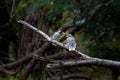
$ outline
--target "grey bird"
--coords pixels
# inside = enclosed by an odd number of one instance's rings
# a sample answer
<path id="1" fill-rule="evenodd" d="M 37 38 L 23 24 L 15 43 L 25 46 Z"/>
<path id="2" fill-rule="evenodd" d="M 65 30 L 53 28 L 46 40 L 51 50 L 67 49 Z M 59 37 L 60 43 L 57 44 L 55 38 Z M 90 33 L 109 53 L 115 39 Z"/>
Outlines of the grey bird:
<path id="1" fill-rule="evenodd" d="M 58 39 L 60 37 L 61 33 L 61 31 L 59 30 L 55 32 L 52 37 L 54 39 Z"/>
<path id="2" fill-rule="evenodd" d="M 76 43 L 74 37 L 70 34 L 68 34 L 67 37 L 65 47 L 68 48 L 69 51 L 72 51 L 76 49 Z"/>

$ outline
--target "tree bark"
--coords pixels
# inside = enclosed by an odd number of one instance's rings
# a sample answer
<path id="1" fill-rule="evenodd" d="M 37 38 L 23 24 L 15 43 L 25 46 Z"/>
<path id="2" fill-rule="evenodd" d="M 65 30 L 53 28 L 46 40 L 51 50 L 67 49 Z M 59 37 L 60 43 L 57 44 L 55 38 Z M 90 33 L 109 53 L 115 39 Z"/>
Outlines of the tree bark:
<path id="1" fill-rule="evenodd" d="M 115 69 L 111 69 L 110 76 L 110 80 L 118 80 L 119 72 L 119 70 L 114 68 Z"/>

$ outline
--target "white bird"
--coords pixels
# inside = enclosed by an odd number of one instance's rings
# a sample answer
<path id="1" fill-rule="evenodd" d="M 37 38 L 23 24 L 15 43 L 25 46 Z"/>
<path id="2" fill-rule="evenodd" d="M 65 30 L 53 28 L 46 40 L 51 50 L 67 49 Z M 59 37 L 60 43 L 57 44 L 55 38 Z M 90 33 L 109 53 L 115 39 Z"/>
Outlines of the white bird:
<path id="1" fill-rule="evenodd" d="M 72 51 L 76 49 L 76 43 L 74 37 L 70 34 L 68 34 L 67 37 L 65 47 L 68 48 L 69 51 Z"/>
<path id="2" fill-rule="evenodd" d="M 57 31 L 53 34 L 52 38 L 55 39 L 59 38 L 61 34 L 61 31 L 59 30 Z"/>

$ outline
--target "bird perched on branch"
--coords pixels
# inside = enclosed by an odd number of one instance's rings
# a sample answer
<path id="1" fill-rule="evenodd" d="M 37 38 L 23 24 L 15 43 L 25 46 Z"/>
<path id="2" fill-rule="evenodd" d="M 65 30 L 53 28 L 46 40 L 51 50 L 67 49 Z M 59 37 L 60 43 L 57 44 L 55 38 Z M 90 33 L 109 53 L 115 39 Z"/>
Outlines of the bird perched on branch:
<path id="1" fill-rule="evenodd" d="M 65 47 L 68 48 L 69 51 L 72 51 L 76 49 L 76 43 L 74 37 L 70 34 L 68 34 L 67 37 Z"/>
<path id="2" fill-rule="evenodd" d="M 54 39 L 58 39 L 60 37 L 61 33 L 61 31 L 59 30 L 55 32 L 52 37 Z"/>

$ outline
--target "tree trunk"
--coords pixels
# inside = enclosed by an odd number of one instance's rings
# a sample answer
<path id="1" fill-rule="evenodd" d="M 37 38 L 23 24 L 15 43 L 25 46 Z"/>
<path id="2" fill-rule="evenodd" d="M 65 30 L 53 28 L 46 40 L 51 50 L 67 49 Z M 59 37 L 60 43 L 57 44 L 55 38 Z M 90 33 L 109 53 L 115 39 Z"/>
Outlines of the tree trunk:
<path id="1" fill-rule="evenodd" d="M 118 77 L 119 73 L 118 69 L 111 69 L 110 76 L 110 80 L 118 80 Z"/>

